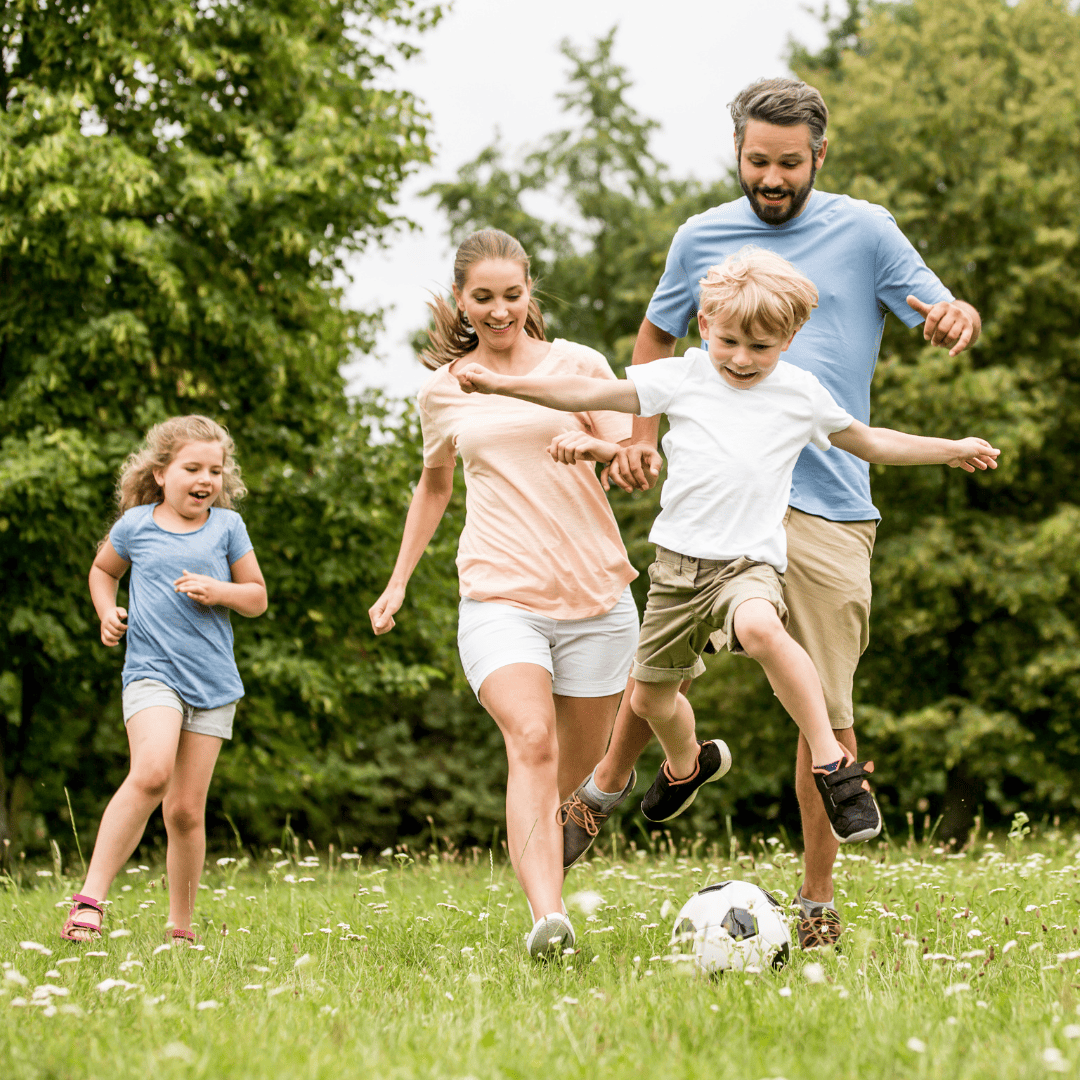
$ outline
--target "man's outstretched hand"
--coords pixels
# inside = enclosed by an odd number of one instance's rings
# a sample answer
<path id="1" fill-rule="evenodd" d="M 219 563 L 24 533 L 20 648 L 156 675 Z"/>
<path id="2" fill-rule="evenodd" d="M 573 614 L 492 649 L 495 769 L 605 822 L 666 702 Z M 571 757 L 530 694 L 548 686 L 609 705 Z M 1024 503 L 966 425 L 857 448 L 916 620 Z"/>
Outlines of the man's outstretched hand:
<path id="1" fill-rule="evenodd" d="M 912 294 L 905 298 L 909 306 L 924 317 L 924 338 L 933 345 L 947 347 L 951 356 L 955 356 L 977 340 L 981 330 L 981 322 L 977 311 L 970 305 L 962 301 L 941 302 L 931 305 L 926 304 Z"/>
<path id="2" fill-rule="evenodd" d="M 609 490 L 612 482 L 627 492 L 638 490 L 647 490 L 655 485 L 663 463 L 662 457 L 655 447 L 646 443 L 620 447 L 618 452 L 601 474 L 600 479 L 605 490 Z"/>

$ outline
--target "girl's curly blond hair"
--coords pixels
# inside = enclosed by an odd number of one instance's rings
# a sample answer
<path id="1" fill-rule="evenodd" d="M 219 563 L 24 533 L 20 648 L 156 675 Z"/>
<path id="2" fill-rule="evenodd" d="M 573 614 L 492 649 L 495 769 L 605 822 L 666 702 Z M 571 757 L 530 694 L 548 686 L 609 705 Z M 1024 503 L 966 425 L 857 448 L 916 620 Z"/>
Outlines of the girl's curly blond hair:
<path id="1" fill-rule="evenodd" d="M 116 498 L 119 517 L 135 506 L 160 503 L 164 497 L 163 490 L 154 478 L 153 471 L 165 469 L 183 446 L 190 442 L 219 442 L 223 447 L 224 461 L 222 490 L 211 505 L 232 509 L 234 500 L 242 498 L 246 491 L 235 456 L 235 445 L 227 430 L 210 418 L 200 415 L 189 415 L 171 418 L 151 428 L 139 450 L 132 453 L 124 463 L 116 488 Z"/>

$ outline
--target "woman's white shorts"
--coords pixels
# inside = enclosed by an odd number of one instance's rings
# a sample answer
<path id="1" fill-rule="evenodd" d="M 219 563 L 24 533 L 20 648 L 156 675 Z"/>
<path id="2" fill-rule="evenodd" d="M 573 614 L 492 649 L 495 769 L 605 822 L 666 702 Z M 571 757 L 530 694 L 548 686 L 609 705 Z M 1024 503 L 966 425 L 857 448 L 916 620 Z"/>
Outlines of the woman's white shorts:
<path id="1" fill-rule="evenodd" d="M 462 598 L 459 607 L 458 647 L 466 678 L 477 697 L 484 680 L 497 669 L 514 663 L 529 663 L 543 667 L 552 675 L 552 693 L 568 697 L 587 698 L 608 696 L 624 689 L 631 669 L 638 638 L 639 616 L 629 585 L 613 608 L 600 616 L 577 620 L 557 620 L 505 604 Z"/>

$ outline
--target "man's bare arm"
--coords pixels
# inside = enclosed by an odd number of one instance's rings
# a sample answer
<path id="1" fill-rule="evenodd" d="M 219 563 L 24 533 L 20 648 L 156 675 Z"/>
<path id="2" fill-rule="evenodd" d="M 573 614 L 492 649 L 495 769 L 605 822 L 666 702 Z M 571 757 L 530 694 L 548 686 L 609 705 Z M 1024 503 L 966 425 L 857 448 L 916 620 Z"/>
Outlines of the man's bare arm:
<path id="1" fill-rule="evenodd" d="M 654 485 L 658 477 L 661 461 L 657 451 L 660 416 L 643 417 L 635 415 L 631 443 L 624 447 L 614 461 L 601 474 L 601 481 L 607 488 L 609 477 L 626 490 L 646 490 Z M 633 365 L 643 364 L 674 355 L 675 344 L 677 339 L 645 318 L 638 331 L 632 358 Z"/>

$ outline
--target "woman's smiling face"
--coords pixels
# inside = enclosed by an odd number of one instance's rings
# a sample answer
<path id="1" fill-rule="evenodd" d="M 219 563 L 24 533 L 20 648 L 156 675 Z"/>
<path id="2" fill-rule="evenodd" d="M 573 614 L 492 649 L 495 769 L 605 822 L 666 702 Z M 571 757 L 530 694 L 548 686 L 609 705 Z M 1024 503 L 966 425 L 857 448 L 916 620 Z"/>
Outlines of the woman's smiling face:
<path id="1" fill-rule="evenodd" d="M 463 309 L 479 339 L 481 345 L 494 351 L 509 348 L 524 331 L 530 298 L 530 281 L 526 278 L 524 268 L 520 263 L 509 260 L 485 259 L 469 268 L 463 288 L 454 287 L 454 295 L 459 309 Z"/>

